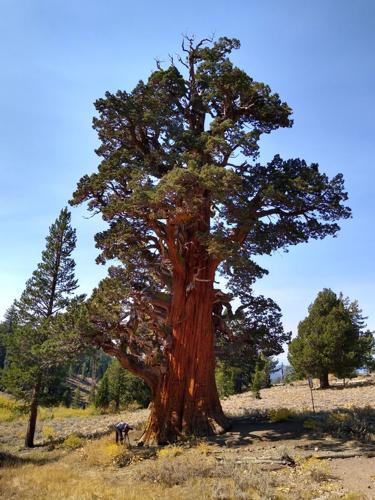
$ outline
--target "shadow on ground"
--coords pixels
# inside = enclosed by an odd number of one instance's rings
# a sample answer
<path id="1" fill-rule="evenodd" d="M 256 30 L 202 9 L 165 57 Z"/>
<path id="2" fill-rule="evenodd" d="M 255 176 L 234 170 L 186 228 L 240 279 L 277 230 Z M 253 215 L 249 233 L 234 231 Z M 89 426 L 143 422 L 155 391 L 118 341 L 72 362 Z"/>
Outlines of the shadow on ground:
<path id="1" fill-rule="evenodd" d="M 271 422 L 265 414 L 231 419 L 232 428 L 225 434 L 208 439 L 221 446 L 233 447 L 280 444 L 310 451 L 316 449 L 323 451 L 339 453 L 355 448 L 365 454 L 375 456 L 375 408 L 365 407 L 367 408 L 340 408 L 332 411 L 308 412 L 291 417 L 285 421 L 277 422 Z"/>
<path id="2" fill-rule="evenodd" d="M 40 466 L 48 464 L 57 461 L 59 457 L 55 456 L 49 456 L 47 455 L 43 457 L 23 456 L 15 455 L 8 452 L 0 452 L 0 468 L 2 467 L 17 466 L 21 466 L 27 464 L 39 465 Z"/>

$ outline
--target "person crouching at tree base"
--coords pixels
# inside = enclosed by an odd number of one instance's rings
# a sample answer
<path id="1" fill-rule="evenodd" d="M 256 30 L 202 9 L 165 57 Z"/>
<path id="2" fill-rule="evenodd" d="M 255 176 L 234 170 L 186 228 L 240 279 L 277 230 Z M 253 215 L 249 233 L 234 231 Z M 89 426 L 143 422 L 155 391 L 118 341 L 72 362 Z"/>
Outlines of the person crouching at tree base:
<path id="1" fill-rule="evenodd" d="M 114 426 L 116 433 L 116 443 L 120 442 L 121 443 L 125 440 L 126 443 L 126 437 L 128 440 L 128 442 L 130 446 L 130 442 L 128 434 L 130 430 L 134 430 L 133 429 L 128 423 L 121 421 L 120 422 L 114 425 Z"/>

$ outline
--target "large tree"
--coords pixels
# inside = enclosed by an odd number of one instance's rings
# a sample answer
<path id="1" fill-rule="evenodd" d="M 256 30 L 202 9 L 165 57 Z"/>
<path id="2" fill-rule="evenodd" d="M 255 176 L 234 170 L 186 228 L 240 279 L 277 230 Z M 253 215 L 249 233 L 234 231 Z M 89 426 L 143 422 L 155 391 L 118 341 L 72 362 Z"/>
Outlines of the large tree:
<path id="1" fill-rule="evenodd" d="M 332 373 L 343 378 L 350 376 L 355 370 L 371 363 L 374 340 L 372 333 L 366 329 L 364 318 L 357 302 L 350 302 L 341 295 L 337 296 L 331 289 L 324 289 L 310 306 L 308 316 L 298 324 L 298 335 L 290 342 L 288 360 L 299 375 L 319 377 L 321 389 L 329 387 L 328 373 Z"/>
<path id="2" fill-rule="evenodd" d="M 41 261 L 28 281 L 19 301 L 15 302 L 17 324 L 12 334 L 8 336 L 6 344 L 7 354 L 7 365 L 2 374 L 2 382 L 7 390 L 26 401 L 29 406 L 29 417 L 24 446 L 33 447 L 38 406 L 40 402 L 51 403 L 59 397 L 65 388 L 57 386 L 64 380 L 66 374 L 62 367 L 64 362 L 68 361 L 69 345 L 63 334 L 69 331 L 69 319 L 67 315 L 65 326 L 57 315 L 65 310 L 72 301 L 72 295 L 78 285 L 74 275 L 75 263 L 71 256 L 76 244 L 76 234 L 70 223 L 71 213 L 65 208 L 60 213 L 58 218 L 50 227 Z"/>
<path id="3" fill-rule="evenodd" d="M 350 212 L 343 204 L 347 197 L 340 174 L 330 179 L 319 171 L 317 164 L 309 165 L 301 159 L 283 160 L 277 155 L 266 165 L 256 164 L 261 136 L 279 128 L 292 126 L 291 110 L 267 85 L 255 81 L 230 61 L 229 53 L 240 46 L 237 39 L 220 38 L 215 43 L 184 38 L 181 54 L 164 70 L 160 63 L 146 82 L 140 81 L 133 91 L 108 92 L 95 103 L 98 114 L 93 123 L 101 142 L 96 152 L 101 158 L 98 171 L 81 179 L 71 202 L 77 204 L 87 201 L 90 210 L 101 215 L 109 225 L 108 229 L 96 235 L 96 244 L 101 250 L 98 263 L 114 259 L 119 263 L 95 291 L 89 307 L 92 335 L 97 345 L 118 358 L 123 366 L 142 378 L 151 387 L 153 399 L 150 417 L 141 442 L 163 442 L 176 440 L 182 433 L 200 435 L 222 432 L 229 426 L 222 410 L 215 383 L 215 335 L 237 340 L 229 328 L 237 314 L 248 317 L 247 328 L 283 337 L 282 327 L 274 315 L 275 307 L 273 302 L 252 297 L 251 284 L 266 272 L 257 265 L 253 258 L 309 240 L 335 234 L 339 228 L 336 221 L 349 216 Z M 227 294 L 214 285 L 217 273 L 227 278 Z M 234 312 L 229 304 L 234 296 L 241 301 L 241 306 Z"/>

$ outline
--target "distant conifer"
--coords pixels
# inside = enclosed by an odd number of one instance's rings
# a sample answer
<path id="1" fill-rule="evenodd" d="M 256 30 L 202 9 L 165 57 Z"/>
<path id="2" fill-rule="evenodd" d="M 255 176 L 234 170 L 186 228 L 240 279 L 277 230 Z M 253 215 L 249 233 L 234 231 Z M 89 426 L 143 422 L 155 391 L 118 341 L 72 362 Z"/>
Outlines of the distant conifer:
<path id="1" fill-rule="evenodd" d="M 341 295 L 337 296 L 331 289 L 324 289 L 310 306 L 308 316 L 299 323 L 297 337 L 289 344 L 289 361 L 298 374 L 306 376 L 313 376 L 319 378 L 321 388 L 329 387 L 328 373 L 332 373 L 341 378 L 345 378 L 351 376 L 355 370 L 371 363 L 372 357 L 371 353 L 374 346 L 374 339 L 371 331 L 365 330 L 365 321 L 357 302 L 350 302 Z"/>
<path id="2" fill-rule="evenodd" d="M 6 344 L 8 365 L 3 371 L 2 382 L 6 389 L 17 397 L 24 399 L 29 405 L 29 419 L 25 442 L 26 447 L 33 447 L 38 405 L 43 402 L 49 404 L 61 396 L 67 388 L 58 382 L 64 380 L 65 373 L 62 366 L 67 360 L 55 335 L 53 321 L 59 313 L 64 311 L 71 302 L 73 293 L 78 285 L 74 275 L 75 263 L 71 256 L 76 244 L 76 232 L 72 229 L 70 212 L 64 208 L 50 228 L 46 241 L 46 247 L 42 254 L 42 259 L 28 281 L 19 301 L 16 303 L 17 325 Z M 59 324 L 59 335 L 64 326 Z"/>

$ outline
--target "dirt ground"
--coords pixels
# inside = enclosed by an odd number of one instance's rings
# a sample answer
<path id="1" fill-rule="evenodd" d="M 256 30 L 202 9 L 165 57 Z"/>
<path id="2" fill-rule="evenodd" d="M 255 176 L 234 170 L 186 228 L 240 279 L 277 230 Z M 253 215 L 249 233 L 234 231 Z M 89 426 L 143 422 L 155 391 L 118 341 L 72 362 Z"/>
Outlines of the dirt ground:
<path id="1" fill-rule="evenodd" d="M 230 449 L 232 454 L 237 454 L 239 458 L 248 456 L 261 459 L 268 459 L 279 458 L 283 456 L 290 457 L 297 459 L 314 457 L 320 461 L 321 457 L 340 486 L 335 491 L 343 495 L 349 492 L 361 493 L 366 499 L 375 499 L 375 447 L 374 443 L 361 444 L 353 440 L 340 439 L 329 436 L 314 437 L 303 428 L 302 422 L 291 421 L 272 423 L 265 419 L 252 419 L 250 416 L 234 420 L 233 428 L 227 434 L 212 439 L 212 441 Z M 267 469 L 267 464 L 260 466 Z"/>
<path id="2" fill-rule="evenodd" d="M 311 392 L 306 381 L 289 384 L 272 386 L 270 389 L 261 389 L 261 399 L 255 399 L 250 391 L 243 394 L 231 396 L 225 399 L 222 403 L 224 411 L 228 414 L 238 415 L 241 411 L 244 415 L 249 410 L 268 410 L 273 408 L 286 407 L 290 409 L 301 410 L 305 409 L 312 410 Z M 314 385 L 313 392 L 314 404 L 316 411 L 326 411 L 351 405 L 362 407 L 375 405 L 375 382 L 374 378 L 368 377 L 361 377 L 347 382 L 345 388 L 343 385 L 343 380 L 331 379 L 331 388 L 326 390 L 320 390 L 317 379 L 313 381 Z"/>
<path id="3" fill-rule="evenodd" d="M 329 468 L 342 484 L 342 492 L 348 491 L 361 493 L 366 498 L 375 500 L 375 443 L 360 444 L 356 441 L 347 439 L 336 439 L 330 436 L 315 438 L 303 428 L 302 422 L 286 422 L 272 423 L 264 419 L 245 418 L 250 409 L 262 411 L 283 407 L 293 410 L 312 412 L 311 392 L 306 382 L 297 382 L 292 384 L 274 386 L 261 391 L 261 399 L 254 399 L 251 393 L 228 397 L 222 402 L 225 413 L 235 416 L 233 429 L 223 437 L 217 438 L 230 446 L 231 441 L 234 446 L 244 445 L 256 456 L 280 455 L 284 449 L 291 456 L 324 456 L 329 462 Z M 331 380 L 332 388 L 325 390 L 318 389 L 318 381 L 314 381 L 313 397 L 315 412 L 328 412 L 336 408 L 367 407 L 375 408 L 375 380 L 371 378 L 357 378 L 343 386 L 343 381 Z M 336 458 L 341 455 L 348 458 Z M 242 414 L 244 418 L 237 418 Z"/>
<path id="4" fill-rule="evenodd" d="M 235 464 L 255 463 L 268 474 L 282 475 L 285 485 L 283 498 L 289 498 L 290 491 L 295 495 L 290 498 L 296 498 L 295 491 L 302 491 L 297 498 L 305 498 L 303 492 L 305 476 L 301 475 L 302 466 L 295 466 L 294 462 L 309 463 L 309 459 L 314 463 L 324 464 L 329 478 L 322 483 L 321 493 L 314 497 L 318 500 L 340 498 L 348 500 L 363 499 L 375 499 L 375 443 L 371 439 L 364 442 L 346 437 L 336 437 L 329 434 L 316 433 L 304 427 L 304 419 L 313 416 L 310 390 L 305 382 L 299 382 L 292 385 L 279 385 L 261 391 L 261 399 L 256 400 L 250 392 L 229 397 L 222 401 L 224 410 L 232 419 L 232 428 L 226 434 L 207 439 L 215 448 L 215 458 L 219 461 L 228 461 Z M 339 381 L 329 390 L 313 389 L 316 415 L 327 414 L 337 408 L 368 407 L 370 414 L 374 416 L 375 404 L 375 380 L 367 378 L 353 380 L 345 389 Z M 147 409 L 136 412 L 83 418 L 70 418 L 39 421 L 37 439 L 42 444 L 44 426 L 51 426 L 55 429 L 56 437 L 61 438 L 72 433 L 78 433 L 93 437 L 108 432 L 108 425 L 121 418 L 137 426 L 147 418 Z M 29 452 L 21 448 L 25 421 L 3 423 L 0 427 L 0 444 L 2 448 L 14 451 L 21 457 L 27 457 Z M 271 422 L 266 413 L 275 408 L 284 408 L 303 413 L 303 418 L 294 418 L 280 422 Z M 122 469 L 111 472 L 112 477 L 124 481 L 129 471 Z M 132 431 L 132 444 L 134 448 L 141 431 Z"/>

